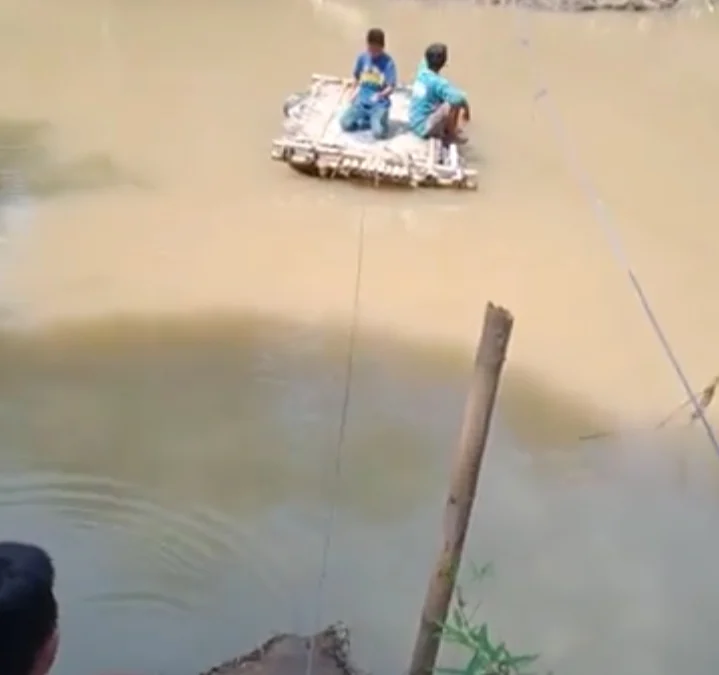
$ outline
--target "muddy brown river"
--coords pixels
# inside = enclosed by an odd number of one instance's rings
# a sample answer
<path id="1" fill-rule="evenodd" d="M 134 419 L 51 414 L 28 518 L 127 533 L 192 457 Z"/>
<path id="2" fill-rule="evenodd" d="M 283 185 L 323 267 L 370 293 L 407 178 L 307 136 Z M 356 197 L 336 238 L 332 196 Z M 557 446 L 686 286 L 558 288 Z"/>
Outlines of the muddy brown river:
<path id="1" fill-rule="evenodd" d="M 56 675 L 95 675 L 103 671 L 190 674 L 252 647 L 275 630 L 313 631 L 327 509 L 338 504 L 320 615 L 323 624 L 341 617 L 353 628 L 356 661 L 377 674 L 402 673 L 407 665 L 425 583 L 436 546 L 449 459 L 457 434 L 472 352 L 487 300 L 507 305 L 517 318 L 467 557 L 496 568 L 482 590 L 484 612 L 497 633 L 520 650 L 537 651 L 558 675 L 713 673 L 719 653 L 711 625 L 719 604 L 716 576 L 719 548 L 711 534 L 719 516 L 719 461 L 699 427 L 665 434 L 625 433 L 610 442 L 578 442 L 586 432 L 647 428 L 687 397 L 637 299 L 607 226 L 616 234 L 689 381 L 698 389 L 719 373 L 717 189 L 719 166 L 719 18 L 699 0 L 667 15 L 556 15 L 481 8 L 470 2 L 279 0 L 264 3 L 223 0 L 0 0 L 0 219 L 0 536 L 37 540 L 57 558 L 63 641 Z M 280 130 L 282 100 L 316 72 L 347 73 L 369 25 L 383 26 L 403 77 L 410 77 L 425 43 L 440 39 L 451 43 L 450 75 L 470 92 L 474 109 L 472 139 L 480 169 L 480 190 L 470 194 L 384 192 L 306 179 L 269 160 L 270 141 Z M 335 465 L 359 236 L 364 244 L 351 398 L 339 479 Z M 600 224 L 592 189 L 610 211 Z"/>

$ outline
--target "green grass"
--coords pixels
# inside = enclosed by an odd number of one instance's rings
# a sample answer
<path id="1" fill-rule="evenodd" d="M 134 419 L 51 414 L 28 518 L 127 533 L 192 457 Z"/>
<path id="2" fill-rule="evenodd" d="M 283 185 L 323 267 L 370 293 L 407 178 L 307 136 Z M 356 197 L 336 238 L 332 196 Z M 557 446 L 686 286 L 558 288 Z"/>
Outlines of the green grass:
<path id="1" fill-rule="evenodd" d="M 442 628 L 442 643 L 448 645 L 457 650 L 466 663 L 463 667 L 453 668 L 435 668 L 435 675 L 536 675 L 536 668 L 539 655 L 518 653 L 511 651 L 504 642 L 498 641 L 492 637 L 488 624 L 477 619 L 477 615 L 480 605 L 479 601 L 471 606 L 466 601 L 459 585 L 456 590 L 454 606 L 450 610 L 448 618 Z M 490 573 L 492 568 L 488 565 L 482 568 L 472 567 L 473 582 L 478 583 Z"/>

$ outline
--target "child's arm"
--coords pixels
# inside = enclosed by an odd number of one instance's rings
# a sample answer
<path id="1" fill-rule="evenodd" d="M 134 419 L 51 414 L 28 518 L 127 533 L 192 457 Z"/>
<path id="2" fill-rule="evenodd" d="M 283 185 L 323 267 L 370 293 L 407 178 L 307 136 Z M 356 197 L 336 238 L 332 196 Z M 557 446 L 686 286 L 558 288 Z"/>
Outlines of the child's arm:
<path id="1" fill-rule="evenodd" d="M 467 98 L 465 93 L 454 86 L 448 80 L 444 80 L 440 83 L 438 83 L 438 93 L 443 102 L 445 102 L 453 106 L 461 106 L 467 102 Z"/>
<path id="2" fill-rule="evenodd" d="M 359 79 L 361 75 L 363 69 L 364 63 L 364 54 L 359 54 L 355 62 L 353 73 L 353 77 L 355 81 L 355 87 L 359 83 Z"/>
<path id="3" fill-rule="evenodd" d="M 451 84 L 448 80 L 445 80 L 440 84 L 438 94 L 442 100 L 452 106 L 462 108 L 464 111 L 466 120 L 469 121 L 470 117 L 470 109 L 467 97 L 465 93 Z"/>
<path id="4" fill-rule="evenodd" d="M 385 87 L 379 92 L 378 97 L 381 98 L 388 98 L 395 89 L 397 82 L 396 66 L 392 57 L 388 58 L 383 74 L 385 82 Z"/>
<path id="5" fill-rule="evenodd" d="M 349 97 L 349 101 L 353 100 L 357 94 L 358 89 L 359 85 L 359 80 L 363 69 L 364 63 L 364 54 L 361 54 L 357 57 L 353 71 L 353 81 L 349 87 L 350 91 Z"/>

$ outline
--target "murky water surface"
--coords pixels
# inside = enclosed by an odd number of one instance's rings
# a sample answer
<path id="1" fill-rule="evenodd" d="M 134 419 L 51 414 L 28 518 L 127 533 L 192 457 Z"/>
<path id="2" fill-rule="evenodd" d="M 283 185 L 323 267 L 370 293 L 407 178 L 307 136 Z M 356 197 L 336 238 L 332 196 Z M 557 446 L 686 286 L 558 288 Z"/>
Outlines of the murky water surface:
<path id="1" fill-rule="evenodd" d="M 312 631 L 327 512 L 338 501 L 321 614 L 324 623 L 341 617 L 353 627 L 357 661 L 377 673 L 400 673 L 406 666 L 427 575 L 437 543 L 443 495 L 482 309 L 490 299 L 510 306 L 517 320 L 467 555 L 497 570 L 484 589 L 486 615 L 509 642 L 544 655 L 545 665 L 561 675 L 711 673 L 719 656 L 711 625 L 719 603 L 715 580 L 719 549 L 711 535 L 719 510 L 719 462 L 697 428 L 659 438 L 640 432 L 610 443 L 577 442 L 582 433 L 652 425 L 685 396 L 634 296 L 617 252 L 598 223 L 577 174 L 585 171 L 609 208 L 614 227 L 688 378 L 700 389 L 718 372 L 716 177 L 719 166 L 719 22 L 702 4 L 665 16 L 560 16 L 482 9 L 466 2 L 279 0 L 274 3 L 177 0 L 1 0 L 0 5 L 0 169 L 3 179 L 0 299 L 4 332 L 0 344 L 0 536 L 36 540 L 56 556 L 64 642 L 57 675 L 92 675 L 109 670 L 190 674 L 249 648 L 275 630 Z M 451 42 L 451 75 L 471 93 L 475 111 L 473 141 L 482 163 L 478 194 L 393 194 L 307 180 L 268 160 L 269 140 L 278 133 L 283 96 L 304 86 L 311 72 L 346 72 L 368 26 L 383 25 L 405 78 L 410 76 L 427 41 Z M 364 236 L 357 342 L 346 440 L 338 479 L 335 462 L 359 237 Z"/>

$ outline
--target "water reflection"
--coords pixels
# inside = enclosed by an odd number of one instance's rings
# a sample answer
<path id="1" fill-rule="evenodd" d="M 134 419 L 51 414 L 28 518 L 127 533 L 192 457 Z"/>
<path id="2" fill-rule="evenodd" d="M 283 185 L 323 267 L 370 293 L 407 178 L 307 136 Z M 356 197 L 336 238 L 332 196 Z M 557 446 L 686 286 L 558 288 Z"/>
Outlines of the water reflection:
<path id="1" fill-rule="evenodd" d="M 330 461 L 331 449 L 336 441 L 346 344 L 341 333 L 325 338 L 309 328 L 291 328 L 248 321 L 194 321 L 98 324 L 25 341 L 8 339 L 0 353 L 3 381 L 0 385 L 0 413 L 9 432 L 6 438 L 8 457 L 42 466 L 61 457 L 64 470 L 112 476 L 126 482 L 151 488 L 157 495 L 180 500 L 187 494 L 204 495 L 214 508 L 253 513 L 292 499 L 319 499 L 318 469 Z M 356 462 L 357 476 L 346 495 L 359 509 L 386 517 L 396 509 L 409 509 L 431 479 L 432 441 L 403 420 L 411 401 L 402 401 L 391 374 L 368 364 L 356 388 L 357 402 L 349 423 L 348 456 Z M 399 500 L 391 496 L 391 485 L 400 490 L 405 483 L 408 490 Z M 361 499 L 360 493 L 376 489 L 380 499 Z"/>
<path id="2" fill-rule="evenodd" d="M 0 119 L 0 175 L 3 179 L 2 192 L 7 197 L 17 196 L 18 191 L 37 197 L 50 197 L 73 192 L 123 186 L 144 187 L 145 183 L 117 164 L 111 157 L 103 153 L 89 153 L 70 159 L 58 157 L 58 151 L 52 148 L 52 127 L 47 121 Z"/>

